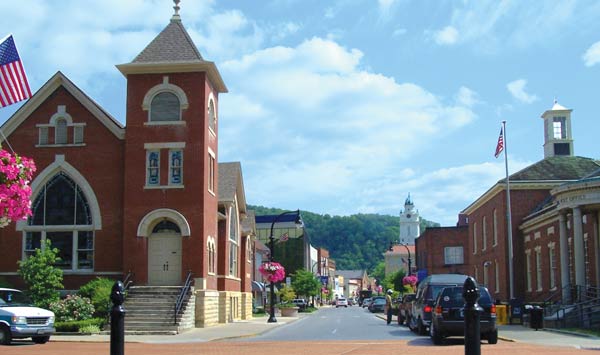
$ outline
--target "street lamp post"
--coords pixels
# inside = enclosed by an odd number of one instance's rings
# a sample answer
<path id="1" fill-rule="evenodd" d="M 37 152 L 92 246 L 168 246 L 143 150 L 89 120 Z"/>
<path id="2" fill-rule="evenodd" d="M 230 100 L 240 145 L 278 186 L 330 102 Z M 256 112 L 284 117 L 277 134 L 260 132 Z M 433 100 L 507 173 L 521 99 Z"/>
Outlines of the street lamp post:
<path id="1" fill-rule="evenodd" d="M 409 276 L 412 274 L 411 269 L 411 255 L 410 250 L 406 244 L 399 243 L 398 245 L 404 246 L 406 249 L 408 253 L 408 269 L 407 276 Z M 390 242 L 390 245 L 388 250 L 391 251 L 393 250 L 393 242 Z"/>
<path id="2" fill-rule="evenodd" d="M 269 252 L 270 250 L 269 258 L 269 262 L 274 262 L 274 238 L 273 231 L 275 223 L 279 220 L 282 216 L 295 213 L 296 217 L 295 222 L 296 226 L 301 226 L 302 222 L 300 216 L 300 210 L 294 211 L 287 211 L 282 213 L 275 217 L 272 223 L 270 228 L 269 245 Z M 277 322 L 275 315 L 275 302 L 274 283 L 272 280 L 270 283 L 270 316 L 267 323 L 272 323 Z"/>

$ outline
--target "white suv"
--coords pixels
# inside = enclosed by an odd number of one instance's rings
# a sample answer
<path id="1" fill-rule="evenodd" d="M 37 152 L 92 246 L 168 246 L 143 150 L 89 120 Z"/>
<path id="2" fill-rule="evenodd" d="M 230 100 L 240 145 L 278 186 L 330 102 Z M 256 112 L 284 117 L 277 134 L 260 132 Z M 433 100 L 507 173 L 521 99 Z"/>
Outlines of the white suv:
<path id="1" fill-rule="evenodd" d="M 46 343 L 55 331 L 54 324 L 55 317 L 53 312 L 40 308 L 32 306 L 30 301 L 27 296 L 20 291 L 14 289 L 0 288 L 0 344 L 5 345 L 9 345 L 12 339 L 26 338 L 31 337 L 34 342 L 40 344 Z"/>

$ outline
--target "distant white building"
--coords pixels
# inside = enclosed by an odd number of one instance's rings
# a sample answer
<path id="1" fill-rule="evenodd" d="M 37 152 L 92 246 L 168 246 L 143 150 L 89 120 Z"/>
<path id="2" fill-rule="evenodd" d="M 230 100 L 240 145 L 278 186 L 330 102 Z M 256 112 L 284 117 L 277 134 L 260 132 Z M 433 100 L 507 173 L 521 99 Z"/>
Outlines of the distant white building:
<path id="1" fill-rule="evenodd" d="M 420 234 L 420 218 L 418 210 L 415 210 L 414 205 L 409 194 L 406 200 L 405 199 L 404 211 L 400 211 L 399 220 L 400 228 L 400 236 L 399 240 L 401 244 L 413 245 L 415 244 L 415 240 Z"/>

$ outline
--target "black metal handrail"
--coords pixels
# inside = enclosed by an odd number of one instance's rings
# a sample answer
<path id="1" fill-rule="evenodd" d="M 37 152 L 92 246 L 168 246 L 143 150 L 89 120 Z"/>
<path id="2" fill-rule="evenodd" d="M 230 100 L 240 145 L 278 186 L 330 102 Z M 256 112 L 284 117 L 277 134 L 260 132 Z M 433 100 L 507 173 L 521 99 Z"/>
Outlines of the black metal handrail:
<path id="1" fill-rule="evenodd" d="M 193 274 L 190 270 L 187 275 L 186 280 L 178 297 L 175 304 L 174 313 L 174 324 L 178 323 L 177 322 L 177 317 L 180 311 L 182 306 L 185 299 L 185 296 L 189 290 L 191 286 L 192 280 L 192 274 Z"/>
<path id="2" fill-rule="evenodd" d="M 134 283 L 133 280 L 134 273 L 130 270 L 129 270 L 123 282 L 123 285 L 125 293 L 126 294 L 131 285 Z"/>

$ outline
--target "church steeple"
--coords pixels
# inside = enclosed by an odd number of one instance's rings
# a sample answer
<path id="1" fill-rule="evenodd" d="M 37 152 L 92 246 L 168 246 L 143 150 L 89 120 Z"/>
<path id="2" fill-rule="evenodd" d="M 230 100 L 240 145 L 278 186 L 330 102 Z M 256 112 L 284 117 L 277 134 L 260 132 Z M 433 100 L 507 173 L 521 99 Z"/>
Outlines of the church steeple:
<path id="1" fill-rule="evenodd" d="M 414 204 L 409 193 L 405 201 L 404 207 L 404 211 L 401 211 L 399 216 L 400 222 L 400 243 L 402 244 L 415 245 L 415 240 L 420 234 L 420 219 L 418 211 L 414 209 Z"/>
<path id="2" fill-rule="evenodd" d="M 544 158 L 556 156 L 574 156 L 572 132 L 571 127 L 571 115 L 572 109 L 569 109 L 559 104 L 555 98 L 553 107 L 549 110 L 545 111 L 541 116 L 544 121 Z"/>

